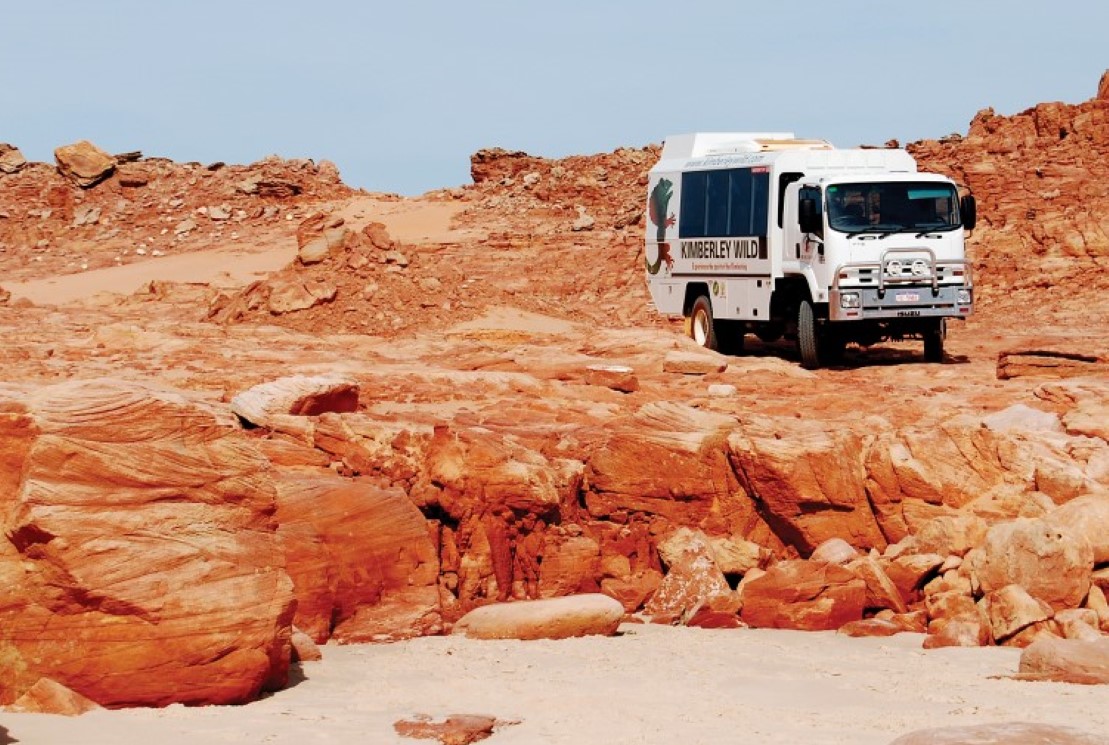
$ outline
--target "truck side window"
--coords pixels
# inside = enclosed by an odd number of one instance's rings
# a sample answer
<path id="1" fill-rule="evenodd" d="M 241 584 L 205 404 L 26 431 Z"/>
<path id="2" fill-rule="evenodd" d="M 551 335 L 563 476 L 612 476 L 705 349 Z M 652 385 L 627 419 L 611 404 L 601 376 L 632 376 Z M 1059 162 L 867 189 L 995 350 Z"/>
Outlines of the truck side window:
<path id="1" fill-rule="evenodd" d="M 786 172 L 779 176 L 777 210 L 777 223 L 778 227 L 783 227 L 783 218 L 786 188 L 791 184 L 803 178 L 804 174 L 800 172 Z"/>
<path id="2" fill-rule="evenodd" d="M 799 189 L 799 203 L 803 200 L 810 199 L 814 202 L 816 214 L 822 226 L 823 219 L 823 204 L 821 191 L 820 187 L 804 186 Z M 823 232 L 822 227 L 815 232 L 823 238 Z"/>

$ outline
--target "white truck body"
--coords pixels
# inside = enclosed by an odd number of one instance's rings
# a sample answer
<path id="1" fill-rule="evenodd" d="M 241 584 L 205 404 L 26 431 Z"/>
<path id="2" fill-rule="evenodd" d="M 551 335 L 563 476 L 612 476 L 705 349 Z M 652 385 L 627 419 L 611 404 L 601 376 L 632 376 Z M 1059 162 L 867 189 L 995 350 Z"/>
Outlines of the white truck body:
<path id="1" fill-rule="evenodd" d="M 691 318 L 691 333 L 701 344 L 726 351 L 741 349 L 744 333 L 751 332 L 768 341 L 782 336 L 797 337 L 803 364 L 810 368 L 835 359 L 849 340 L 868 345 L 887 338 L 922 337 L 928 359 L 943 359 L 944 318 L 967 318 L 973 307 L 971 275 L 965 256 L 964 227 L 974 227 L 974 198 L 959 196 L 956 184 L 944 176 L 919 172 L 913 157 L 901 149 L 836 149 L 822 140 L 799 140 L 787 132 L 701 133 L 668 137 L 659 160 L 649 173 L 646 248 L 647 284 L 659 311 Z"/>

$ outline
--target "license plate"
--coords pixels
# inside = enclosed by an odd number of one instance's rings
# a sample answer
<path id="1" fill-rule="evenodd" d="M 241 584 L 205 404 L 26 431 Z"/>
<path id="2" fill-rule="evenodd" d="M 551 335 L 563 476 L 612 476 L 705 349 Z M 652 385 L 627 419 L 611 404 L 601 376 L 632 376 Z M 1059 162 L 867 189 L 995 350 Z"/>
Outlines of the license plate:
<path id="1" fill-rule="evenodd" d="M 920 299 L 920 295 L 917 293 L 897 293 L 895 297 L 896 302 L 918 302 Z"/>

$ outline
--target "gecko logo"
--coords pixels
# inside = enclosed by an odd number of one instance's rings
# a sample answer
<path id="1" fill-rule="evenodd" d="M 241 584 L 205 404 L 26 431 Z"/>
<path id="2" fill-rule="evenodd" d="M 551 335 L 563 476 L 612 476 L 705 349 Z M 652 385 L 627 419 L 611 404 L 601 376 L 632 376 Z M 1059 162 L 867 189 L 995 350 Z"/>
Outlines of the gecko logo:
<path id="1" fill-rule="evenodd" d="M 657 275 L 661 268 L 665 263 L 667 274 L 672 271 L 674 262 L 670 252 L 670 245 L 666 240 L 666 229 L 675 224 L 675 215 L 668 212 L 669 203 L 673 196 L 673 185 L 670 180 L 663 178 L 658 181 L 648 197 L 648 215 L 650 220 L 656 227 L 656 247 L 657 253 L 652 263 L 649 255 L 652 245 L 648 241 L 645 257 L 646 270 L 651 275 Z"/>

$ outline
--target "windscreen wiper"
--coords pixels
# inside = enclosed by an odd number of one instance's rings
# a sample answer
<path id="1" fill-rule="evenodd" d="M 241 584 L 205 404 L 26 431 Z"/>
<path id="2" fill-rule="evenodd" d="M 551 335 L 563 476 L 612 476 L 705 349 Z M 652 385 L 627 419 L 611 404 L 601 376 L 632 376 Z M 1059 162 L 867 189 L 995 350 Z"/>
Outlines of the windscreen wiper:
<path id="1" fill-rule="evenodd" d="M 880 240 L 890 235 L 892 231 L 888 229 L 874 228 L 870 228 L 857 231 L 850 231 L 848 234 L 852 237 L 860 237 L 866 235 L 875 235 Z"/>
<path id="2" fill-rule="evenodd" d="M 937 233 L 947 232 L 952 230 L 959 226 L 944 226 L 940 227 L 932 228 L 921 231 L 914 236 L 917 239 Z"/>

